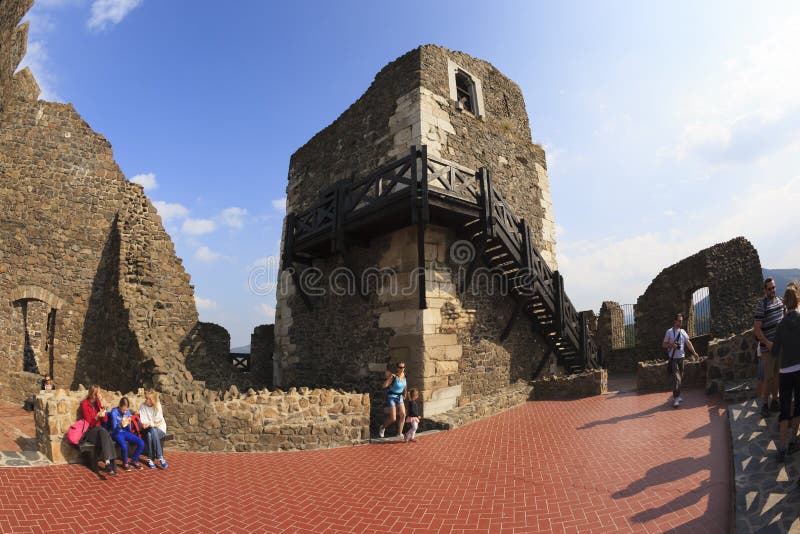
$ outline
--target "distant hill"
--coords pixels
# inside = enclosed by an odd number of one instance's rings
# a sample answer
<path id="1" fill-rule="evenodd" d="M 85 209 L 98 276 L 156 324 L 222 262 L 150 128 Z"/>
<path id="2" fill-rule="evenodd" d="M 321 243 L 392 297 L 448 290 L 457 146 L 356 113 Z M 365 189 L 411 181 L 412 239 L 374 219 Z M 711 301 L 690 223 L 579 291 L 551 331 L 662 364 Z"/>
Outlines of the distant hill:
<path id="1" fill-rule="evenodd" d="M 230 350 L 231 353 L 238 354 L 250 354 L 251 350 L 251 346 L 249 343 L 248 345 L 232 348 Z"/>
<path id="2" fill-rule="evenodd" d="M 762 269 L 763 277 L 764 279 L 771 277 L 775 280 L 777 289 L 778 296 L 782 296 L 787 284 L 791 281 L 795 281 L 800 280 L 800 269 L 795 268 L 791 269 Z"/>

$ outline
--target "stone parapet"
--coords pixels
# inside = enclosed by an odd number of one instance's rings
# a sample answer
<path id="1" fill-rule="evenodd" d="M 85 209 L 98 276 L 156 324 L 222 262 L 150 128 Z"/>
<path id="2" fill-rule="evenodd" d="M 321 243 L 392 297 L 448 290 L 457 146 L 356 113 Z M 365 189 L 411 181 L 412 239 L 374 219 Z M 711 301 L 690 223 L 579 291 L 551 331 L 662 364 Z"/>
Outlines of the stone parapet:
<path id="1" fill-rule="evenodd" d="M 581 398 L 603 394 L 607 392 L 608 382 L 608 375 L 604 368 L 566 376 L 555 376 L 543 378 L 533 382 L 535 400 L 555 400 Z"/>
<path id="2" fill-rule="evenodd" d="M 637 391 L 671 390 L 671 379 L 666 370 L 667 360 L 664 359 L 660 360 L 651 360 L 639 362 L 637 370 Z M 701 357 L 698 359 L 687 359 L 684 365 L 684 374 L 682 384 L 684 387 L 689 386 L 705 386 L 707 358 Z"/>
<path id="3" fill-rule="evenodd" d="M 293 388 L 287 392 L 263 390 L 240 393 L 234 386 L 220 397 L 214 390 L 198 390 L 194 392 L 181 392 L 177 398 L 161 396 L 169 433 L 175 436 L 169 447 L 183 450 L 217 452 L 262 452 L 317 449 L 366 443 L 369 439 L 369 395 L 336 390 Z M 68 391 L 59 389 L 53 392 L 43 392 L 37 396 L 35 411 L 36 434 L 40 452 L 56 463 L 79 462 L 78 450 L 66 441 L 65 435 L 70 425 L 79 419 L 80 402 L 86 397 L 86 390 Z M 144 390 L 140 389 L 137 393 L 127 393 L 132 411 L 137 411 L 144 398 Z M 107 409 L 116 406 L 122 394 L 118 392 L 108 392 L 103 395 Z"/>
<path id="4" fill-rule="evenodd" d="M 706 387 L 709 394 L 719 393 L 726 389 L 730 389 L 738 384 L 742 384 L 755 377 L 757 372 L 756 346 L 757 342 L 752 329 L 726 338 L 711 340 L 708 345 L 708 357 L 706 381 Z M 744 391 L 742 395 L 748 395 Z"/>
<path id="5" fill-rule="evenodd" d="M 518 405 L 531 399 L 533 395 L 533 385 L 521 381 L 500 390 L 493 394 L 484 396 L 462 406 L 428 417 L 424 417 L 421 424 L 423 430 L 439 429 L 448 430 L 488 417 L 508 408 Z"/>

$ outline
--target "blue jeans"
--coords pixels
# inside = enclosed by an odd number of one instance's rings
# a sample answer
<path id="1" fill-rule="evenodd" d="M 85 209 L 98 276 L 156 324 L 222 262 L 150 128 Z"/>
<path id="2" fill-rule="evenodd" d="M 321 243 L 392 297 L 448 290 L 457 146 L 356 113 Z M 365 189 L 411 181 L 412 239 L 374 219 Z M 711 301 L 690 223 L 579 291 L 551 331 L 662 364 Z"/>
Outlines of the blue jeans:
<path id="1" fill-rule="evenodd" d="M 112 436 L 115 441 L 119 443 L 122 455 L 122 459 L 123 463 L 127 463 L 129 458 L 128 453 L 128 443 L 136 444 L 136 449 L 132 458 L 133 462 L 137 462 L 144 449 L 144 441 L 134 434 L 126 430 L 120 430 Z"/>
<path id="2" fill-rule="evenodd" d="M 146 435 L 149 451 L 149 455 L 151 460 L 159 459 L 163 458 L 163 452 L 161 440 L 165 435 L 163 431 L 155 427 L 151 427 L 147 430 Z"/>

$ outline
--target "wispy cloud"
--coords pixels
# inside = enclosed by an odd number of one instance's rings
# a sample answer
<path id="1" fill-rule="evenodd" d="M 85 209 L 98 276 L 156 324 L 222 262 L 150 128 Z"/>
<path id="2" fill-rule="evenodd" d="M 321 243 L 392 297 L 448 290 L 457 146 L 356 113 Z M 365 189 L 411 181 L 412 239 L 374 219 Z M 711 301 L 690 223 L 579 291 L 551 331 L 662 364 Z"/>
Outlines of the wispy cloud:
<path id="1" fill-rule="evenodd" d="M 153 204 L 156 208 L 158 213 L 161 217 L 163 222 L 166 223 L 174 219 L 181 219 L 187 217 L 190 211 L 183 205 L 176 203 L 169 203 L 161 201 L 154 201 Z"/>
<path id="2" fill-rule="evenodd" d="M 195 295 L 195 300 L 196 306 L 198 310 L 211 310 L 217 308 L 217 302 L 210 299 L 206 299 Z"/>
<path id="3" fill-rule="evenodd" d="M 29 67 L 41 90 L 39 98 L 46 101 L 59 102 L 63 101 L 54 88 L 56 84 L 56 77 L 51 68 L 48 54 L 45 42 L 41 40 L 29 40 L 26 53 L 19 65 L 20 70 Z M 31 21 L 31 30 L 33 30 L 33 21 Z"/>
<path id="4" fill-rule="evenodd" d="M 272 200 L 272 205 L 275 210 L 284 211 L 286 210 L 286 204 L 287 200 L 284 196 L 284 198 L 281 198 Z"/>
<path id="5" fill-rule="evenodd" d="M 141 4 L 141 0 L 94 0 L 91 6 L 91 13 L 87 23 L 88 29 L 99 31 L 106 29 L 110 25 L 114 25 L 120 23 L 130 12 Z"/>
<path id="6" fill-rule="evenodd" d="M 231 228 L 240 229 L 244 227 L 244 218 L 248 213 L 246 209 L 235 207 L 231 207 L 223 210 L 219 217 L 222 223 L 223 224 Z"/>
<path id="7" fill-rule="evenodd" d="M 156 179 L 156 175 L 153 173 L 148 173 L 144 174 L 137 174 L 131 178 L 131 182 L 141 185 L 145 190 L 152 190 L 157 188 L 158 186 Z"/>
<path id="8" fill-rule="evenodd" d="M 212 263 L 222 257 L 221 255 L 212 251 L 209 247 L 205 246 L 201 246 L 195 251 L 194 258 L 198 261 L 205 263 Z"/>
<path id="9" fill-rule="evenodd" d="M 216 228 L 216 224 L 213 220 L 207 219 L 185 219 L 181 228 L 182 232 L 193 235 L 201 235 L 213 232 Z"/>

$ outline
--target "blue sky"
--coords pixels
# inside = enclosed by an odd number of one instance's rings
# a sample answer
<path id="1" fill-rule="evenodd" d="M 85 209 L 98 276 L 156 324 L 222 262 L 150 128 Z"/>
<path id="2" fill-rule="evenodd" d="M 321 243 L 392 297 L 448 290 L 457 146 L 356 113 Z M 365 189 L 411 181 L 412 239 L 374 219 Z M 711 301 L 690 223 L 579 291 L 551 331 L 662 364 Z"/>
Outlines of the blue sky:
<path id="1" fill-rule="evenodd" d="M 231 332 L 233 346 L 246 344 L 254 326 L 273 321 L 275 297 L 257 267 L 278 253 L 289 156 L 315 133 L 330 123 L 366 90 L 376 73 L 387 63 L 420 44 L 436 43 L 489 61 L 520 85 L 526 100 L 534 140 L 546 147 L 557 228 L 557 255 L 568 293 L 578 309 L 599 309 L 602 299 L 633 303 L 661 269 L 701 249 L 742 234 L 753 242 L 766 268 L 800 267 L 800 249 L 796 242 L 800 178 L 800 5 L 796 2 L 493 2 L 313 2 L 125 0 L 39 0 L 30 13 L 29 51 L 22 65 L 30 66 L 43 90 L 41 98 L 72 103 L 85 120 L 112 143 L 116 159 L 127 178 L 144 184 L 193 280 L 201 319 L 221 324 Z"/>

